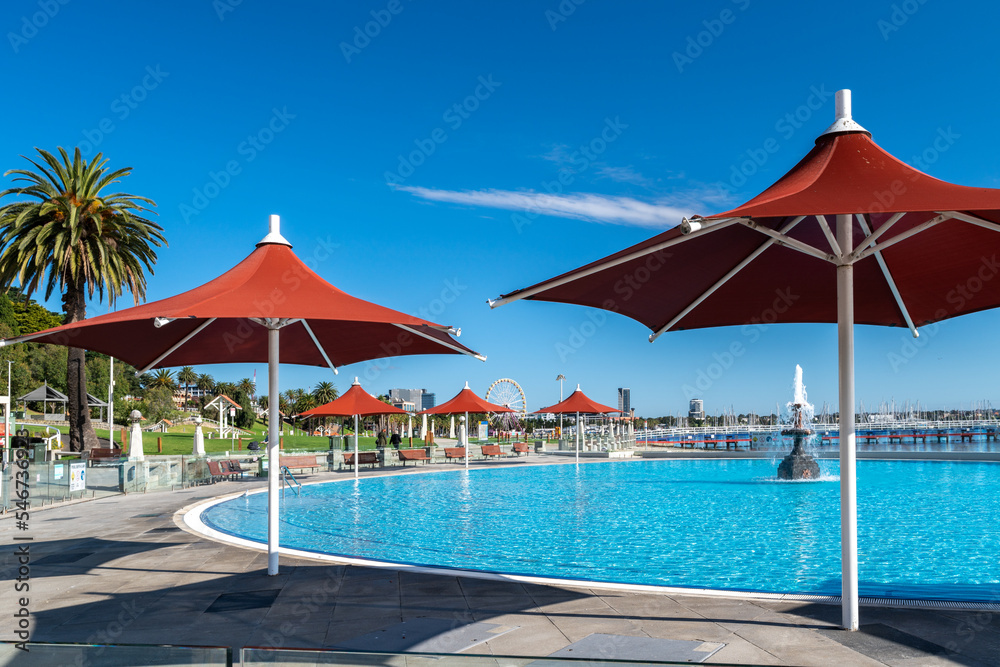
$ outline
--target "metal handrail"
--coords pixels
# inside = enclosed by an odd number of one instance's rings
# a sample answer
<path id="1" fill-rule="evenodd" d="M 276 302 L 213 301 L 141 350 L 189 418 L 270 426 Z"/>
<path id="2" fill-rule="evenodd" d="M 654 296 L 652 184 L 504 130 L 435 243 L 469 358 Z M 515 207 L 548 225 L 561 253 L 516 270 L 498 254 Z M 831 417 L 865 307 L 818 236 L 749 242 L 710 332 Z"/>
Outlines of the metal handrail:
<path id="1" fill-rule="evenodd" d="M 284 496 L 285 485 L 289 477 L 296 486 L 292 488 L 295 490 L 297 496 L 299 496 L 302 485 L 292 474 L 287 466 L 281 466 L 280 468 L 282 485 L 281 489 L 282 499 Z"/>

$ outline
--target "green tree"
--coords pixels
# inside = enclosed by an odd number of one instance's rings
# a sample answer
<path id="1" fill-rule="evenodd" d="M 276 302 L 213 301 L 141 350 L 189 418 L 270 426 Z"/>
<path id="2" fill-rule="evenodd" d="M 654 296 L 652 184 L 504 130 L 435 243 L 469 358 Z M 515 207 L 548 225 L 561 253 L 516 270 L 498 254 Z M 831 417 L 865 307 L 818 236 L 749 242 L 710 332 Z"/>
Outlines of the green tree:
<path id="1" fill-rule="evenodd" d="M 136 407 L 146 419 L 154 423 L 164 419 L 169 419 L 175 415 L 176 411 L 172 399 L 173 393 L 170 389 L 160 386 L 152 388 L 148 391 L 143 399 Z"/>
<path id="2" fill-rule="evenodd" d="M 167 369 L 157 369 L 153 375 L 151 380 L 148 386 L 152 388 L 163 388 L 169 390 L 172 394 L 177 388 L 177 384 L 171 371 Z"/>
<path id="3" fill-rule="evenodd" d="M 102 300 L 106 292 L 110 305 L 127 289 L 137 304 L 145 297 L 146 271 L 151 272 L 157 256 L 152 248 L 165 243 L 161 227 L 143 216 L 155 203 L 146 198 L 124 193 L 101 193 L 104 189 L 131 173 L 131 168 L 109 171 L 101 153 L 88 163 L 77 147 L 72 159 L 61 146 L 57 157 L 39 148 L 40 162 L 26 158 L 39 171 L 11 170 L 4 175 L 14 175 L 17 186 L 3 191 L 0 196 L 26 197 L 29 201 L 16 201 L 0 207 L 0 285 L 7 288 L 16 279 L 27 297 L 43 285 L 46 300 L 58 288 L 61 293 L 66 324 L 77 322 L 86 318 L 86 298 L 93 298 L 95 291 Z M 84 350 L 70 347 L 67 353 L 67 392 L 69 399 L 70 449 L 74 451 L 88 450 L 98 445 L 89 414 Z"/>
<path id="4" fill-rule="evenodd" d="M 191 366 L 185 366 L 178 372 L 177 377 L 178 382 L 183 386 L 184 390 L 185 405 L 187 404 L 190 394 L 190 387 L 195 385 L 198 379 L 198 375 Z"/>

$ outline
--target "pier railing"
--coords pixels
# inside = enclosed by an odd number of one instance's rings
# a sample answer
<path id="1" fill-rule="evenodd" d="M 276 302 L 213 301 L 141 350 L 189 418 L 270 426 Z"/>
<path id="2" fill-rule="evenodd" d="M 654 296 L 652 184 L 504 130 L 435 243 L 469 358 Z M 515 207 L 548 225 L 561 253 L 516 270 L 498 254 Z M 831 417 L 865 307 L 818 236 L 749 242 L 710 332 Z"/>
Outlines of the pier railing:
<path id="1" fill-rule="evenodd" d="M 714 439 L 739 434 L 772 436 L 779 435 L 782 429 L 788 428 L 788 425 L 743 425 L 641 429 L 636 429 L 635 440 L 661 440 Z M 861 432 L 926 431 L 931 432 L 944 431 L 953 433 L 970 430 L 1000 429 L 1000 423 L 996 420 L 901 420 L 890 422 L 857 422 L 856 429 Z M 839 431 L 839 423 L 813 423 L 809 427 L 814 433 L 821 434 L 835 433 Z"/>

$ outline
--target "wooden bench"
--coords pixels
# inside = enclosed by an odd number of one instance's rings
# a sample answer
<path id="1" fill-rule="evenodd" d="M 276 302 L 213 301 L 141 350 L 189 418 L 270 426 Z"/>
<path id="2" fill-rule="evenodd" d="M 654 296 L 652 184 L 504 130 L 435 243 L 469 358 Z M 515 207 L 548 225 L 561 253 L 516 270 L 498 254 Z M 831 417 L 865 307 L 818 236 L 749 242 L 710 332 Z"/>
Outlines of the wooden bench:
<path id="1" fill-rule="evenodd" d="M 515 442 L 512 446 L 512 451 L 517 455 L 523 454 L 527 455 L 530 454 L 531 449 L 529 444 L 525 442 Z"/>
<path id="2" fill-rule="evenodd" d="M 417 462 L 422 461 L 426 462 L 432 460 L 427 455 L 424 449 L 415 448 L 411 449 L 402 449 L 396 450 L 398 456 L 404 467 L 405 467 L 407 461 L 412 461 Z"/>
<path id="3" fill-rule="evenodd" d="M 466 455 L 466 451 L 464 447 L 444 447 L 445 456 L 446 460 L 451 459 L 464 459 Z"/>
<path id="4" fill-rule="evenodd" d="M 219 462 L 210 460 L 206 462 L 210 473 L 212 483 L 226 479 L 228 477 L 228 473 L 223 472 Z"/>
<path id="5" fill-rule="evenodd" d="M 281 455 L 279 458 L 280 465 L 289 469 L 289 471 L 294 470 L 307 470 L 314 469 L 318 471 L 321 467 L 314 455 L 292 456 Z"/>
<path id="6" fill-rule="evenodd" d="M 377 453 L 372 451 L 360 451 L 358 454 L 358 465 L 366 465 L 377 466 L 379 462 Z M 354 452 L 344 452 L 343 456 L 345 466 L 353 467 L 354 463 Z"/>
<path id="7" fill-rule="evenodd" d="M 108 448 L 98 448 L 96 447 L 89 450 L 88 460 L 92 462 L 104 462 L 117 461 L 123 457 L 123 453 L 120 447 Z"/>
<path id="8" fill-rule="evenodd" d="M 499 458 L 503 456 L 503 453 L 501 449 L 500 445 L 482 445 L 481 448 L 482 456 L 488 459 L 491 456 Z"/>
<path id="9" fill-rule="evenodd" d="M 242 479 L 246 471 L 241 465 L 238 460 L 225 460 L 220 462 L 220 468 L 223 473 L 228 475 L 233 479 Z"/>

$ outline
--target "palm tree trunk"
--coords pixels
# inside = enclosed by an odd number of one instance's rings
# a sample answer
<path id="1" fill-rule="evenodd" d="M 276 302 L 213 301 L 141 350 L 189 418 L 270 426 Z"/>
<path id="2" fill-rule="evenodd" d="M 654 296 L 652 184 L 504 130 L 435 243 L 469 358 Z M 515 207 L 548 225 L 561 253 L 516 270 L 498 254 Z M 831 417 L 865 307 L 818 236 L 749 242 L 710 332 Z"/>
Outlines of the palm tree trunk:
<path id="1" fill-rule="evenodd" d="M 92 425 L 87 397 L 87 384 L 85 364 L 85 350 L 79 348 L 69 347 L 67 361 L 67 386 L 70 450 L 76 452 L 88 451 L 100 445 Z M 63 304 L 67 324 L 86 319 L 86 304 L 82 287 L 69 287 L 63 297 Z"/>

